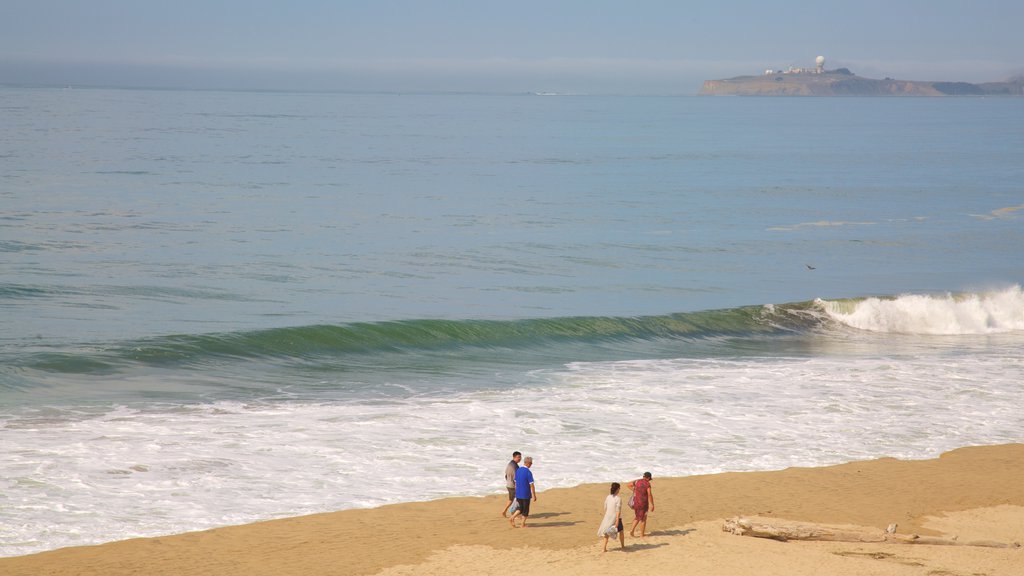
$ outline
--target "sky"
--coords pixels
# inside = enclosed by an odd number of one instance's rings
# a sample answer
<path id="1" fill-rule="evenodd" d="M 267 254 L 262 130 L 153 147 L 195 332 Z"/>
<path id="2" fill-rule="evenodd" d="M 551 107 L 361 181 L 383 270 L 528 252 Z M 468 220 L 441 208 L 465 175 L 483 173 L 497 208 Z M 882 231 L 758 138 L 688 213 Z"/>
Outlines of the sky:
<path id="1" fill-rule="evenodd" d="M 826 69 L 845 67 L 864 77 L 979 82 L 1003 80 L 1024 73 L 1024 3 L 1019 0 L 695 1 L 524 0 L 500 2 L 485 0 L 0 0 L 0 84 L 232 89 L 463 92 L 549 92 L 607 94 L 696 94 L 703 80 L 761 73 L 765 70 L 813 65 L 816 55 L 826 56 Z"/>

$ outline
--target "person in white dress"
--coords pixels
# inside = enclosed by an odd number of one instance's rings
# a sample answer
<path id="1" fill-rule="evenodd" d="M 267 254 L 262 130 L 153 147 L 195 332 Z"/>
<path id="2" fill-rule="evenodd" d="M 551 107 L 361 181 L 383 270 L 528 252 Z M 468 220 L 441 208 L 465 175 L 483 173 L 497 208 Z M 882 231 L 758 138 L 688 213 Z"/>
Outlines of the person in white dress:
<path id="1" fill-rule="evenodd" d="M 610 488 L 610 493 L 606 498 L 604 504 L 604 515 L 597 534 L 599 537 L 603 537 L 603 552 L 607 552 L 609 539 L 613 537 L 617 534 L 619 539 L 621 548 L 625 550 L 623 527 L 621 519 L 621 499 L 619 495 L 620 487 L 620 483 L 612 482 Z"/>

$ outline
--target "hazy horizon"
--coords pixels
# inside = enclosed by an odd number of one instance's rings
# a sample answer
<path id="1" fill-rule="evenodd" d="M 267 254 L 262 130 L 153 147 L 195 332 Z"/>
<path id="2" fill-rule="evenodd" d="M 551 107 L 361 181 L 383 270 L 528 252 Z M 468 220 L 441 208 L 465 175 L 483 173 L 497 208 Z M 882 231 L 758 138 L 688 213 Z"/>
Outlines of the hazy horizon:
<path id="1" fill-rule="evenodd" d="M 789 0 L 768 7 L 756 2 L 731 2 L 686 7 L 669 2 L 643 1 L 625 6 L 610 2 L 573 0 L 550 5 L 532 0 L 508 7 L 452 0 L 428 5 L 405 1 L 384 1 L 370 4 L 308 0 L 291 3 L 222 1 L 211 4 L 188 0 L 170 5 L 149 5 L 121 0 L 100 0 L 87 4 L 65 0 L 13 1 L 0 22 L 0 84 L 278 90 L 631 94 L 696 94 L 703 80 L 757 74 L 765 69 L 812 65 L 816 56 L 825 55 L 827 69 L 845 67 L 864 77 L 979 82 L 1001 81 L 1024 72 L 1024 46 L 1017 41 L 1017 23 L 1024 20 L 1024 5 L 1005 1 L 966 3 L 951 1 L 866 1 L 853 6 L 840 2 L 817 2 L 810 6 Z"/>

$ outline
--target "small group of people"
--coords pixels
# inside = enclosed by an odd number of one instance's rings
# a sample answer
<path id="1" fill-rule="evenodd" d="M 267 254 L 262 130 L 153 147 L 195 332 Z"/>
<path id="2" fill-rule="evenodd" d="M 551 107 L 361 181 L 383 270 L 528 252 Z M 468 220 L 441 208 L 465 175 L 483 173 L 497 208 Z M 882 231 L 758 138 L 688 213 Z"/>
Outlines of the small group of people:
<path id="1" fill-rule="evenodd" d="M 536 490 L 532 470 L 533 458 L 529 456 L 523 458 L 521 452 L 515 451 L 505 470 L 505 480 L 508 493 L 508 503 L 503 503 L 502 516 L 508 519 L 513 528 L 525 527 L 530 513 L 530 504 L 537 500 Z M 640 528 L 640 538 L 646 538 L 647 513 L 654 511 L 655 505 L 651 484 L 652 474 L 645 471 L 642 477 L 627 484 L 632 492 L 627 505 L 634 510 L 634 518 L 630 531 L 630 536 L 636 538 L 636 528 Z M 598 530 L 598 537 L 604 537 L 603 551 L 607 552 L 608 541 L 617 535 L 621 546 L 625 548 L 624 526 L 621 517 L 622 500 L 619 495 L 621 487 L 620 483 L 614 481 L 610 486 L 610 492 L 604 503 L 604 515 Z M 517 526 L 516 521 L 520 517 L 522 522 Z"/>
<path id="2" fill-rule="evenodd" d="M 640 538 L 646 538 L 647 513 L 654 511 L 655 504 L 651 484 L 652 476 L 651 472 L 645 472 L 641 478 L 630 482 L 626 485 L 632 490 L 628 506 L 634 510 L 634 518 L 630 531 L 630 537 L 636 537 L 636 529 L 640 527 Z M 620 543 L 620 548 L 625 548 L 623 523 L 621 517 L 621 511 L 622 501 L 619 495 L 621 487 L 619 482 L 611 482 L 610 491 L 604 502 L 604 516 L 596 534 L 603 539 L 603 551 L 607 553 L 608 541 L 617 535 Z"/>
<path id="3" fill-rule="evenodd" d="M 505 470 L 505 480 L 508 493 L 508 504 L 503 504 L 502 517 L 509 517 L 509 522 L 513 527 L 525 527 L 529 516 L 531 501 L 536 501 L 536 490 L 531 469 L 533 462 L 533 458 L 528 456 L 524 459 L 519 451 L 515 451 Z M 521 524 L 516 526 L 516 518 L 522 518 Z M 521 460 L 524 466 L 518 465 Z"/>

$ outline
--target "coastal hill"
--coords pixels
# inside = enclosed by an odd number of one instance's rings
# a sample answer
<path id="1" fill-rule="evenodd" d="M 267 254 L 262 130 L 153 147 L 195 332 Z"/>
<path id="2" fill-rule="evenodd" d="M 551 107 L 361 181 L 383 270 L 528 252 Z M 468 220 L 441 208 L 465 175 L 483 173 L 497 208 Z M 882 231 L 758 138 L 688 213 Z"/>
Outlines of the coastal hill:
<path id="1" fill-rule="evenodd" d="M 979 83 L 931 81 L 910 81 L 887 78 L 879 80 L 861 77 L 844 68 L 833 70 L 819 69 L 793 69 L 786 71 L 768 71 L 758 76 L 742 76 L 726 79 L 705 81 L 698 94 L 712 96 L 928 96 L 1024 96 L 1024 75 L 1002 82 Z"/>

